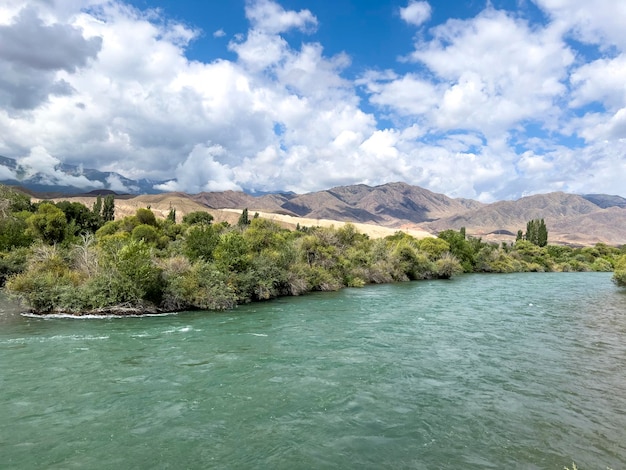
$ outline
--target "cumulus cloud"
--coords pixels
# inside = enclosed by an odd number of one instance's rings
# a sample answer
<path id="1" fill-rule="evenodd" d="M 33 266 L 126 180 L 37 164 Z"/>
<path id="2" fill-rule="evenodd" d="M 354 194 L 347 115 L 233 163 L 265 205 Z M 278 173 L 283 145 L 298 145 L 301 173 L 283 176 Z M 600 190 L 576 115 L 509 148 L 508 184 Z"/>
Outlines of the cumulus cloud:
<path id="1" fill-rule="evenodd" d="M 605 49 L 611 46 L 616 46 L 622 49 L 626 48 L 626 30 L 623 26 L 626 21 L 626 4 L 620 1 L 608 0 L 597 0 L 590 2 L 583 0 L 533 0 L 536 4 L 552 17 L 554 24 L 558 26 L 565 35 L 572 35 L 577 39 L 589 44 L 595 44 Z"/>
<path id="2" fill-rule="evenodd" d="M 196 193 L 204 191 L 242 190 L 242 188 L 235 184 L 232 171 L 228 166 L 220 163 L 219 160 L 225 157 L 227 151 L 219 145 L 204 145 L 198 144 L 194 148 L 184 161 L 177 166 L 175 174 L 177 178 L 161 185 L 157 185 L 157 189 L 172 191 L 190 191 Z"/>
<path id="3" fill-rule="evenodd" d="M 489 6 L 474 17 L 452 20 L 421 31 L 401 66 L 387 70 L 365 70 L 357 80 L 352 77 L 350 51 L 332 55 L 309 35 L 319 24 L 312 10 L 288 10 L 275 0 L 247 0 L 245 10 L 250 30 L 229 42 L 230 59 L 189 60 L 186 49 L 202 35 L 196 29 L 163 16 L 162 10 L 143 11 L 117 0 L 7 1 L 0 5 L 0 149 L 5 156 L 20 158 L 21 164 L 61 182 L 60 162 L 120 173 L 127 177 L 168 181 L 157 188 L 192 192 L 229 189 L 313 191 L 343 184 L 405 181 L 454 196 L 491 200 L 556 189 L 591 192 L 623 192 L 626 128 L 625 63 L 619 6 L 614 8 L 615 22 L 581 1 L 535 0 L 550 18 L 544 23 Z M 411 1 L 394 20 L 422 27 L 432 16 L 427 2 Z M 585 61 L 570 38 L 596 46 L 595 59 Z M 105 184 L 120 192 L 132 191 L 121 178 L 110 177 Z M 74 185 L 87 184 L 78 173 L 72 176 Z"/>
<path id="4" fill-rule="evenodd" d="M 9 24 L 0 24 L 0 105 L 7 106 L 17 109 L 33 109 L 52 95 L 68 95 L 73 93 L 73 88 L 67 81 L 58 76 L 57 72 L 62 71 L 71 73 L 86 65 L 88 60 L 96 58 L 102 42 L 98 37 L 85 38 L 81 29 L 71 25 L 55 23 L 45 24 L 34 8 L 24 6 Z"/>
<path id="5" fill-rule="evenodd" d="M 626 105 L 626 91 L 623 86 L 626 81 L 626 54 L 621 54 L 614 58 L 602 58 L 580 66 L 571 74 L 570 81 L 573 87 L 571 106 L 580 107 L 593 102 L 601 103 L 605 108 L 610 110 L 620 106 Z"/>
<path id="6" fill-rule="evenodd" d="M 269 34 L 275 34 L 282 33 L 294 28 L 303 31 L 314 31 L 317 26 L 317 18 L 307 9 L 298 12 L 294 11 L 287 11 L 277 3 L 271 0 L 260 0 L 254 1 L 248 0 L 246 7 L 246 15 L 251 22 L 253 29 Z"/>
<path id="7" fill-rule="evenodd" d="M 487 133 L 498 133 L 525 119 L 549 119 L 555 103 L 567 90 L 563 82 L 567 76 L 567 68 L 574 62 L 574 54 L 558 35 L 550 28 L 538 31 L 531 28 L 526 21 L 514 18 L 505 12 L 488 9 L 476 17 L 469 20 L 451 20 L 433 30 L 434 40 L 417 43 L 411 58 L 426 65 L 439 78 L 438 82 L 445 86 L 437 112 L 437 123 L 444 128 L 471 128 Z"/>
<path id="8" fill-rule="evenodd" d="M 412 0 L 406 7 L 400 9 L 400 15 L 403 20 L 408 23 L 417 26 L 421 25 L 430 19 L 431 13 L 431 7 L 429 3 L 425 1 L 416 1 Z"/>

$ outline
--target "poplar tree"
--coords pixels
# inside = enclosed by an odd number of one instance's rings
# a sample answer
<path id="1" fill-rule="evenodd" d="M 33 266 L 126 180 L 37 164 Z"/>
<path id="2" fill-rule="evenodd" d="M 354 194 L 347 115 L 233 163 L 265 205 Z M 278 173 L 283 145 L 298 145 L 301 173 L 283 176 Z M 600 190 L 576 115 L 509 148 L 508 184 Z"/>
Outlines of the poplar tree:
<path id="1" fill-rule="evenodd" d="M 176 209 L 172 207 L 170 207 L 170 210 L 167 217 L 167 220 L 173 223 L 176 223 Z"/>
<path id="2" fill-rule="evenodd" d="M 537 229 L 537 245 L 541 247 L 543 247 L 547 245 L 548 239 L 548 232 L 544 219 L 539 220 L 539 225 Z"/>
<path id="3" fill-rule="evenodd" d="M 525 236 L 524 234 L 524 239 L 540 247 L 543 247 L 547 245 L 548 237 L 548 231 L 544 219 L 534 219 L 527 222 L 527 226 Z"/>
<path id="4" fill-rule="evenodd" d="M 104 200 L 102 211 L 102 218 L 104 222 L 113 221 L 114 219 L 115 208 L 114 205 L 114 195 L 107 195 Z"/>
<path id="5" fill-rule="evenodd" d="M 245 227 L 249 225 L 250 221 L 248 213 L 248 208 L 244 208 L 240 217 L 239 218 L 237 225 L 240 227 Z"/>

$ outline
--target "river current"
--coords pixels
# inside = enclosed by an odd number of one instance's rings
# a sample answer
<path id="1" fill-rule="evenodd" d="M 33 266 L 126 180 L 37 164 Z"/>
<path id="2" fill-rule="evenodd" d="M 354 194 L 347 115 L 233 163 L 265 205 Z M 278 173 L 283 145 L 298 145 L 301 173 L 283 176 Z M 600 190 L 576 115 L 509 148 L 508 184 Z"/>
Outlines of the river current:
<path id="1" fill-rule="evenodd" d="M 532 273 L 504 275 L 464 275 L 449 281 L 426 281 L 366 287 L 251 304 L 226 312 L 189 312 L 157 317 L 93 319 L 33 318 L 20 315 L 4 297 L 0 297 L 0 468 L 21 469 L 257 469 L 561 469 L 575 461 L 579 469 L 626 469 L 626 290 L 615 287 L 607 273 Z"/>

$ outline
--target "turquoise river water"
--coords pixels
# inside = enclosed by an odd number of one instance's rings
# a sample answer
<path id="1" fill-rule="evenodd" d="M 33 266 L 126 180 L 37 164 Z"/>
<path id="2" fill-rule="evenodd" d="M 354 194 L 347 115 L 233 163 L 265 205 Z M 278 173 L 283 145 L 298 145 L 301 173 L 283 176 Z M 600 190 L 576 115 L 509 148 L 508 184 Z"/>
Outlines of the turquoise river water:
<path id="1" fill-rule="evenodd" d="M 31 318 L 23 316 L 2 296 L 0 305 L 0 468 L 15 469 L 445 469 L 561 469 L 575 461 L 579 469 L 626 469 L 626 290 L 617 288 L 606 273 L 507 274 L 503 275 L 464 275 L 450 281 L 429 281 L 367 287 L 252 304 L 223 313 L 186 312 L 171 316 L 106 319 Z"/>

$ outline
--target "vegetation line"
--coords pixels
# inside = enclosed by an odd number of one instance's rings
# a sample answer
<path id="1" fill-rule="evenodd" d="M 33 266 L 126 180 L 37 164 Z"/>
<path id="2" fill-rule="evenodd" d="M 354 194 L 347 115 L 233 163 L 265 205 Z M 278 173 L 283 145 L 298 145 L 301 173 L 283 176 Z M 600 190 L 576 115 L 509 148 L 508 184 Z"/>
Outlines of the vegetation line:
<path id="1" fill-rule="evenodd" d="M 447 279 L 463 272 L 581 271 L 615 271 L 614 280 L 619 285 L 626 285 L 626 251 L 602 244 L 585 248 L 547 245 L 548 232 L 543 220 L 529 221 L 526 234 L 520 232 L 514 244 L 485 243 L 479 238 L 467 237 L 464 231 L 445 230 L 435 238 L 416 239 L 402 232 L 375 241 L 358 232 L 350 223 L 340 228 L 302 227 L 290 232 L 271 221 L 243 211 L 237 225 L 214 224 L 211 214 L 200 211 L 187 214 L 178 222 L 175 207 L 164 220 L 157 219 L 149 207 L 137 209 L 135 215 L 114 221 L 114 197 L 98 198 L 92 208 L 69 201 L 32 203 L 29 197 L 0 184 L 0 281 L 9 293 L 21 299 L 33 313 L 108 314 L 154 313 L 197 309 L 216 310 L 232 308 L 238 304 L 315 291 L 333 290 L 370 284 L 426 279 Z"/>

